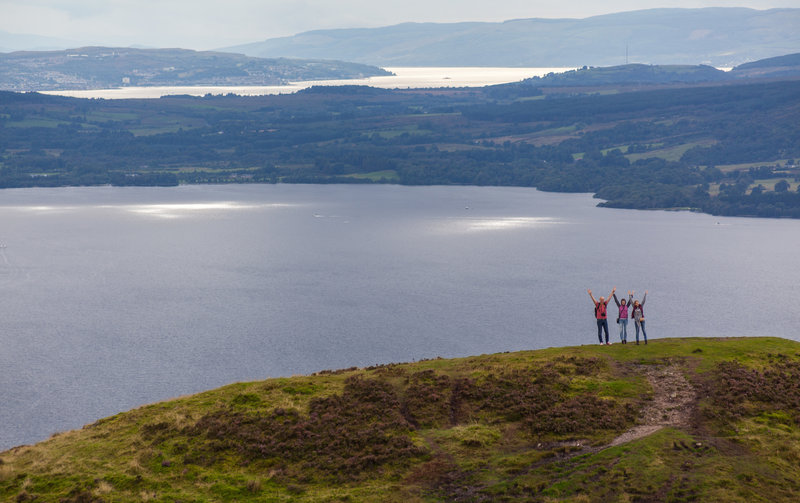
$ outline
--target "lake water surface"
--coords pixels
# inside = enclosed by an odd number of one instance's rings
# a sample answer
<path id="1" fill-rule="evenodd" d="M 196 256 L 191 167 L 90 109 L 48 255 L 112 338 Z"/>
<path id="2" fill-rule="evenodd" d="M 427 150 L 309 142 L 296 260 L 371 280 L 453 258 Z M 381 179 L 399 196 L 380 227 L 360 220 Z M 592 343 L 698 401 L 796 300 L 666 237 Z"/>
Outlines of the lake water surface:
<path id="1" fill-rule="evenodd" d="M 519 68 L 497 67 L 386 67 L 394 76 L 380 76 L 358 79 L 325 80 L 292 82 L 286 85 L 260 86 L 159 86 L 139 87 L 131 86 L 112 89 L 47 91 L 42 93 L 82 98 L 124 99 L 141 98 L 157 98 L 168 95 L 189 95 L 194 96 L 235 94 L 245 96 L 288 94 L 314 86 L 361 85 L 389 89 L 460 87 L 479 87 L 520 81 L 527 78 L 566 71 L 572 68 Z"/>
<path id="2" fill-rule="evenodd" d="M 587 287 L 604 296 L 612 289 L 649 291 L 646 307 L 650 340 L 666 337 L 769 335 L 798 339 L 797 251 L 800 247 L 800 221 L 712 217 L 702 214 L 601 209 L 589 195 L 544 193 L 522 188 L 272 185 L 166 187 L 162 188 L 78 188 L 5 190 L 0 193 L 0 277 L 3 287 L 0 363 L 0 448 L 37 441 L 138 405 L 236 382 L 346 367 L 597 342 Z"/>

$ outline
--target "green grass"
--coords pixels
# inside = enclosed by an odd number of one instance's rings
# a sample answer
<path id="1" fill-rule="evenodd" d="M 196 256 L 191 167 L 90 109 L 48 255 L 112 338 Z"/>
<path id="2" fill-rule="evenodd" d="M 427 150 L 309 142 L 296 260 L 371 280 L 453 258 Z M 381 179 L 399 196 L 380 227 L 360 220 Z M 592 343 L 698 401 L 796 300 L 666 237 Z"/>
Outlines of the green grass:
<path id="1" fill-rule="evenodd" d="M 378 171 L 366 173 L 360 173 L 345 175 L 352 178 L 362 179 L 366 179 L 377 182 L 384 179 L 390 181 L 399 181 L 399 176 L 395 170 L 381 170 L 383 171 Z"/>
<path id="2" fill-rule="evenodd" d="M 800 496 L 800 410 L 790 404 L 800 399 L 800 343 L 776 338 L 685 338 L 651 340 L 649 345 L 590 345 L 395 364 L 233 384 L 194 395 L 149 405 L 100 420 L 79 430 L 62 433 L 36 445 L 15 448 L 0 454 L 0 501 L 74 502 L 85 501 L 123 502 L 410 501 L 797 501 Z M 648 436 L 611 448 L 607 442 L 633 425 L 638 411 L 652 399 L 652 389 L 640 368 L 676 365 L 696 388 L 700 396 L 692 428 L 665 428 Z"/>
<path id="3" fill-rule="evenodd" d="M 89 122 L 121 121 L 135 120 L 140 118 L 141 114 L 136 112 L 117 112 L 95 110 L 85 114 L 85 119 Z"/>
<path id="4" fill-rule="evenodd" d="M 411 124 L 397 128 L 378 130 L 364 132 L 367 136 L 376 135 L 386 139 L 392 139 L 400 136 L 406 134 L 417 136 L 418 135 L 427 135 L 431 133 L 431 130 L 422 129 L 416 124 Z"/>
<path id="5" fill-rule="evenodd" d="M 135 136 L 148 136 L 166 133 L 173 133 L 177 132 L 181 129 L 189 129 L 180 124 L 171 124 L 169 125 L 158 126 L 142 127 L 136 127 L 127 129 Z"/>
<path id="6" fill-rule="evenodd" d="M 629 145 L 624 145 L 622 146 L 618 146 L 610 148 L 602 149 L 601 152 L 605 155 L 612 151 L 617 150 L 624 154 L 627 153 L 628 149 L 629 149 Z"/>
<path id="7" fill-rule="evenodd" d="M 5 127 L 22 128 L 55 128 L 61 125 L 69 125 L 71 122 L 51 118 L 41 117 L 31 117 L 20 121 L 9 121 L 5 123 Z"/>
<path id="8" fill-rule="evenodd" d="M 646 152 L 626 154 L 625 156 L 632 162 L 642 159 L 653 158 L 661 158 L 668 161 L 679 161 L 685 152 L 692 148 L 697 146 L 706 147 L 713 145 L 717 141 L 713 140 L 708 140 L 704 141 L 692 142 L 679 145 L 651 150 Z"/>
<path id="9" fill-rule="evenodd" d="M 769 160 L 756 162 L 721 165 L 717 165 L 716 167 L 725 173 L 747 170 L 750 168 L 757 168 L 763 166 L 785 165 L 788 160 L 786 159 L 781 159 L 777 160 Z"/>

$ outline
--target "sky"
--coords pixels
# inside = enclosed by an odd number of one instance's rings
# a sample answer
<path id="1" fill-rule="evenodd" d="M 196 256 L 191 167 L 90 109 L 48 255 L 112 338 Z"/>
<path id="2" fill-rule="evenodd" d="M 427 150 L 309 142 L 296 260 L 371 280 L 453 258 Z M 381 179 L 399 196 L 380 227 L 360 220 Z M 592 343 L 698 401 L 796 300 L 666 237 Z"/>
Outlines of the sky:
<path id="1" fill-rule="evenodd" d="M 611 0 L 564 0 L 558 3 L 551 0 L 390 0 L 63 0 L 0 0 L 0 31 L 18 34 L 31 34 L 56 38 L 82 45 L 162 47 L 177 47 L 200 50 L 214 49 L 289 35 L 314 29 L 372 27 L 408 22 L 500 21 L 523 18 L 582 18 L 609 13 L 660 7 L 698 8 L 703 7 L 747 7 L 757 9 L 800 7 L 799 0 Z"/>

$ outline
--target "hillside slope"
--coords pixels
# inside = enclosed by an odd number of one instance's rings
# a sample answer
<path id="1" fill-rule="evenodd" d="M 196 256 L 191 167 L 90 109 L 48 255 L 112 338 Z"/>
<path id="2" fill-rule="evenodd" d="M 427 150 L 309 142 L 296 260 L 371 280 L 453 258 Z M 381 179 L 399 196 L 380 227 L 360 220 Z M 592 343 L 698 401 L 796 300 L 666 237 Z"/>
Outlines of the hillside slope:
<path id="1" fill-rule="evenodd" d="M 702 9 L 653 9 L 618 13 L 581 19 L 520 19 L 497 23 L 409 23 L 377 28 L 318 30 L 225 49 L 254 56 L 338 59 L 385 66 L 517 66 L 550 67 L 609 66 L 633 62 L 652 64 L 706 64 L 719 67 L 731 67 L 749 61 L 796 52 L 800 44 L 800 33 L 796 28 L 800 20 L 800 9 L 757 10 L 741 8 L 706 8 Z"/>
<path id="2" fill-rule="evenodd" d="M 737 78 L 776 78 L 796 76 L 800 73 L 800 53 L 795 53 L 751 62 L 740 65 L 734 68 L 730 73 Z"/>
<path id="3" fill-rule="evenodd" d="M 592 86 L 609 86 L 619 84 L 652 85 L 682 83 L 686 84 L 720 82 L 729 82 L 737 79 L 743 81 L 759 79 L 792 79 L 800 77 L 800 52 L 751 62 L 737 66 L 726 72 L 707 65 L 658 65 L 630 64 L 605 67 L 584 67 L 559 73 L 550 73 L 542 77 L 538 76 L 523 80 L 520 84 L 547 87 Z M 514 86 L 517 84 L 506 84 L 506 86 Z"/>
<path id="4" fill-rule="evenodd" d="M 283 84 L 290 80 L 304 80 L 358 78 L 375 75 L 388 75 L 386 71 L 379 68 L 361 64 L 333 61 L 254 58 L 236 54 L 178 49 L 144 49 L 97 47 L 86 47 L 61 51 L 34 51 L 0 54 L 0 90 L 29 91 L 112 88 L 131 85 L 135 86 L 254 85 L 270 85 Z"/>
<path id="5" fill-rule="evenodd" d="M 685 339 L 652 340 L 649 345 L 583 346 L 322 372 L 313 375 L 237 384 L 116 415 L 33 446 L 18 447 L 0 454 L 0 498 L 4 501 L 70 502 L 205 501 L 798 501 L 800 489 L 800 343 L 775 338 Z"/>

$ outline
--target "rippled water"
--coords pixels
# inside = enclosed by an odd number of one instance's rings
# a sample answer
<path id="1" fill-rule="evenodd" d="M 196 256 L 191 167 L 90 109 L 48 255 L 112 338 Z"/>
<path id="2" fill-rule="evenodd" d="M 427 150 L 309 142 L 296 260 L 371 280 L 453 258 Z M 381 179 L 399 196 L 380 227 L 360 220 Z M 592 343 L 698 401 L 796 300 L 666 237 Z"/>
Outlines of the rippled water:
<path id="1" fill-rule="evenodd" d="M 162 187 L 158 188 L 80 188 L 7 190 L 0 192 L 0 273 L 3 289 L 0 366 L 0 448 L 31 442 L 138 405 L 235 382 L 354 366 L 567 345 L 596 343 L 595 326 L 586 287 L 603 296 L 611 289 L 649 291 L 646 307 L 649 337 L 771 335 L 797 339 L 800 313 L 797 309 L 796 250 L 800 249 L 800 221 L 719 218 L 701 214 L 600 209 L 588 194 L 549 194 L 521 188 L 272 185 Z"/>

